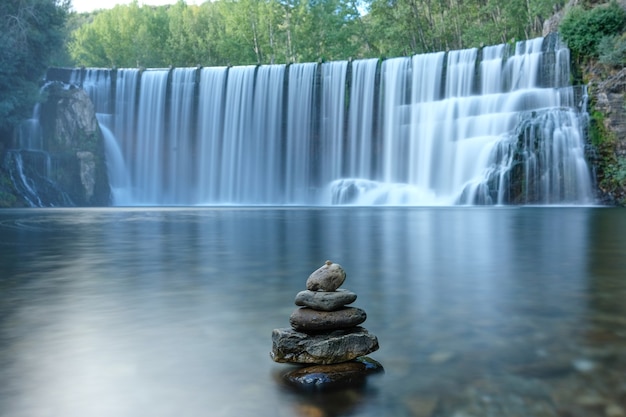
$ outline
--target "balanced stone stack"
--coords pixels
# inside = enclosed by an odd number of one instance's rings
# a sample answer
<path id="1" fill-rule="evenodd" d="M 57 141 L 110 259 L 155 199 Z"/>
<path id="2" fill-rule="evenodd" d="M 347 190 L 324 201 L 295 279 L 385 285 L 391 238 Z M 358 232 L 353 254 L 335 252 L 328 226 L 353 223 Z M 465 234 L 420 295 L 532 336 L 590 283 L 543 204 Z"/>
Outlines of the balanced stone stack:
<path id="1" fill-rule="evenodd" d="M 327 260 L 324 265 L 312 273 L 306 281 L 306 290 L 298 293 L 295 299 L 295 304 L 300 307 L 295 310 L 290 317 L 291 328 L 274 329 L 272 335 L 273 344 L 271 356 L 274 361 L 282 363 L 313 364 L 320 365 L 337 364 L 355 360 L 379 349 L 378 338 L 359 325 L 366 320 L 366 313 L 363 309 L 347 306 L 356 300 L 357 296 L 354 292 L 338 288 L 345 282 L 346 274 L 340 265 Z"/>

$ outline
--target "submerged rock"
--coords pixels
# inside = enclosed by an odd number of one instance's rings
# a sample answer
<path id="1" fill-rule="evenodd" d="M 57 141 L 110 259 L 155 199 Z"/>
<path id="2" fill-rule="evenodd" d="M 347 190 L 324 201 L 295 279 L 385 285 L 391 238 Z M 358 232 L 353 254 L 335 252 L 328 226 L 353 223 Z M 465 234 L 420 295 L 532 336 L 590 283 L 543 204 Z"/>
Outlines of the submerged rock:
<path id="1" fill-rule="evenodd" d="M 337 290 L 342 285 L 346 278 L 346 274 L 341 265 L 334 263 L 331 261 L 327 260 L 324 265 L 313 272 L 306 281 L 306 288 L 311 291 L 322 291 L 331 292 Z"/>
<path id="2" fill-rule="evenodd" d="M 323 311 L 333 311 L 352 303 L 356 300 L 358 294 L 344 289 L 338 289 L 335 291 L 315 291 L 307 290 L 299 292 L 296 296 L 295 300 L 295 304 L 299 306 L 304 306 Z"/>
<path id="3" fill-rule="evenodd" d="M 366 357 L 361 357 L 351 361 L 338 364 L 326 365 L 316 365 L 299 368 L 283 375 L 283 379 L 290 385 L 298 389 L 311 390 L 322 390 L 339 388 L 357 386 L 364 384 L 368 375 L 384 372 L 382 365 L 373 359 Z"/>
<path id="4" fill-rule="evenodd" d="M 274 329 L 272 333 L 272 349 L 270 356 L 275 362 L 284 363 L 319 364 L 334 364 L 349 361 L 376 351 L 379 347 L 377 338 L 362 327 L 352 327 L 354 328 L 316 334 L 308 334 L 296 331 L 290 328 Z"/>
<path id="5" fill-rule="evenodd" d="M 320 311 L 307 307 L 302 307 L 295 310 L 290 317 L 289 321 L 294 330 L 306 332 L 315 332 L 340 329 L 345 329 L 357 326 L 365 321 L 367 316 L 365 311 L 361 309 L 353 307 L 346 307 L 333 311 Z"/>

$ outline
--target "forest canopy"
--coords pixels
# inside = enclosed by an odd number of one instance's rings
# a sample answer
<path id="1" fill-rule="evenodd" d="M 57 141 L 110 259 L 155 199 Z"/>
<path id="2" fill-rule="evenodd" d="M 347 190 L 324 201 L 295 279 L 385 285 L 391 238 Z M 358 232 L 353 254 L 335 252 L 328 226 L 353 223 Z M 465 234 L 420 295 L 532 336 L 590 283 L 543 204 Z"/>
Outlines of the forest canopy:
<path id="1" fill-rule="evenodd" d="M 565 4 L 563 0 L 222 0 L 208 1 L 200 5 L 188 5 L 181 0 L 172 6 L 139 6 L 137 1 L 87 15 L 72 15 L 68 24 L 76 28 L 69 34 L 67 65 L 98 67 L 133 67 L 206 66 L 310 62 L 356 58 L 403 56 L 419 53 L 472 47 L 540 36 L 544 21 Z"/>
<path id="2" fill-rule="evenodd" d="M 63 48 L 64 36 L 64 27 L 71 0 L 3 0 L 0 5 L 0 139 L 9 134 L 12 128 L 31 112 L 34 103 L 38 98 L 39 84 L 54 52 Z"/>

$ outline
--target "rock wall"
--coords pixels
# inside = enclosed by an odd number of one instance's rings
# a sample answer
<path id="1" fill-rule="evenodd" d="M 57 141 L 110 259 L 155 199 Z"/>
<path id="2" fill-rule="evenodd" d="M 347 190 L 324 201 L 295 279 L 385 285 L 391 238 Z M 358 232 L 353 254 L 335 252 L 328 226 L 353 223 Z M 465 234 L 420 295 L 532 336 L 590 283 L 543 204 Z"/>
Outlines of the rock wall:
<path id="1" fill-rule="evenodd" d="M 66 89 L 63 84 L 55 83 L 48 90 L 49 98 L 42 107 L 41 118 L 44 148 L 59 163 L 53 166 L 49 175 L 52 180 L 60 186 L 70 197 L 77 206 L 106 206 L 110 204 L 110 191 L 106 169 L 104 145 L 104 140 L 96 118 L 93 104 L 85 91 L 77 88 Z"/>
<path id="2" fill-rule="evenodd" d="M 626 206 L 626 68 L 612 70 L 603 67 L 589 66 L 586 70 L 586 76 L 589 80 L 588 85 L 591 118 L 590 137 L 594 152 L 592 161 L 597 177 L 601 199 L 608 204 Z"/>
<path id="3" fill-rule="evenodd" d="M 5 174 L 4 185 L 11 182 L 14 188 L 13 192 L 7 189 L 6 194 L 7 198 L 0 206 L 108 206 L 112 202 L 105 161 L 104 140 L 97 121 L 93 104 L 85 91 L 59 83 L 51 83 L 45 90 L 46 99 L 41 105 L 39 121 L 41 125 L 41 147 L 27 147 L 16 140 L 12 149 L 5 150 L 2 163 Z"/>

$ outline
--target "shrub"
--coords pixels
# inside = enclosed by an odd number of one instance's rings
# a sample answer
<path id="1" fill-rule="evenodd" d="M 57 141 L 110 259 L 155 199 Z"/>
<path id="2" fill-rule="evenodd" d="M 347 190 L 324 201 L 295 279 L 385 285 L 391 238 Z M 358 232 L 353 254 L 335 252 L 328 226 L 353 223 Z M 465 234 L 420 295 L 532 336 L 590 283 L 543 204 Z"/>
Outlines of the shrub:
<path id="1" fill-rule="evenodd" d="M 626 11 L 613 0 L 609 5 L 597 7 L 590 9 L 585 9 L 580 6 L 572 8 L 564 18 L 560 26 L 559 30 L 563 38 L 572 52 L 579 57 L 586 58 L 599 56 L 599 46 L 602 40 L 607 37 L 612 37 L 621 35 L 626 25 Z"/>
<path id="2" fill-rule="evenodd" d="M 604 64 L 615 66 L 621 66 L 626 65 L 626 33 L 621 36 L 608 36 L 603 38 L 599 43 L 598 47 L 599 61 Z"/>

